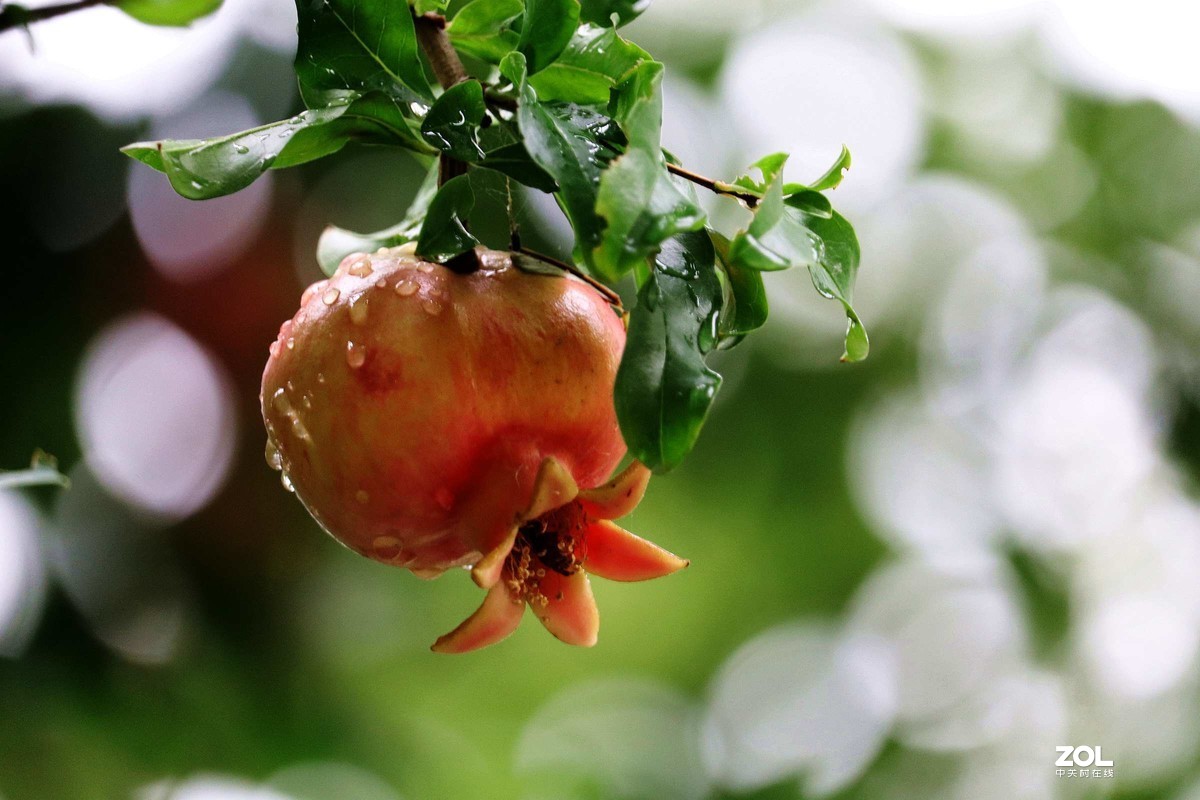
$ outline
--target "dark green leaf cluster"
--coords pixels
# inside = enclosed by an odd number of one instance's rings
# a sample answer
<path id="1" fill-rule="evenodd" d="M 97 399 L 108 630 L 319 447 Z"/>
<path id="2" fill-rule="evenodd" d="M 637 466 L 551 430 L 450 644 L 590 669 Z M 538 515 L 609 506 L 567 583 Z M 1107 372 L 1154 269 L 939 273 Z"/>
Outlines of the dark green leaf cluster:
<path id="1" fill-rule="evenodd" d="M 297 165 L 337 151 L 350 142 L 403 147 L 430 163 L 429 174 L 405 220 L 386 230 L 364 235 L 330 227 L 321 238 L 317 258 L 328 273 L 349 253 L 415 241 L 420 255 L 446 264 L 480 244 L 469 223 L 473 208 L 490 200 L 481 183 L 487 172 L 554 196 L 575 232 L 573 260 L 581 272 L 614 284 L 632 275 L 639 299 L 630 313 L 628 340 L 615 391 L 615 405 L 630 452 L 654 469 L 670 469 L 691 450 L 721 381 L 704 360 L 714 349 L 733 346 L 767 320 L 767 300 L 761 272 L 806 267 L 818 292 L 841 303 L 849 317 L 844 361 L 867 356 L 867 336 L 851 301 L 860 252 L 852 226 L 833 209 L 824 192 L 836 187 L 850 163 L 845 151 L 824 176 L 807 185 L 784 182 L 785 154 L 767 156 L 730 184 L 701 178 L 679 166 L 661 145 L 663 66 L 617 30 L 644 10 L 648 0 L 472 0 L 444 21 L 445 2 L 434 0 L 298 0 L 299 38 L 296 68 L 306 111 L 289 120 L 214 139 L 139 143 L 125 148 L 130 155 L 165 173 L 179 194 L 196 200 L 241 189 L 268 169 Z M 728 238 L 710 227 L 694 193 L 696 182 L 754 210 L 748 227 Z"/>

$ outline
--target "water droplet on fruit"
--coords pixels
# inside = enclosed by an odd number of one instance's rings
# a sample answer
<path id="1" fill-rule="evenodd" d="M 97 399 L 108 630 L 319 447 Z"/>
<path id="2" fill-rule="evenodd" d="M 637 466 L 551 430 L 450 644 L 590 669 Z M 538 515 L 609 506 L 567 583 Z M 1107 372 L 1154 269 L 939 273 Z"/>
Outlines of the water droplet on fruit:
<path id="1" fill-rule="evenodd" d="M 312 400 L 313 397 L 311 392 L 305 392 L 302 396 L 302 403 L 306 410 L 312 410 L 313 405 Z"/>
<path id="2" fill-rule="evenodd" d="M 369 495 L 367 491 L 361 489 L 356 492 L 355 497 L 358 503 L 362 504 L 366 504 L 369 500 Z"/>
<path id="3" fill-rule="evenodd" d="M 435 502 L 444 509 L 448 511 L 452 509 L 455 501 L 455 495 L 446 487 L 441 487 L 435 491 L 434 496 Z"/>
<path id="4" fill-rule="evenodd" d="M 340 298 L 340 291 L 336 288 L 329 288 L 322 296 L 322 302 L 327 306 L 333 305 Z"/>
<path id="5" fill-rule="evenodd" d="M 373 270 L 370 257 L 364 257 L 350 265 L 347 273 L 355 277 L 365 277 L 371 274 Z"/>
<path id="6" fill-rule="evenodd" d="M 325 384 L 326 380 L 323 372 L 319 372 L 317 375 L 317 380 L 318 384 Z"/>
<path id="7" fill-rule="evenodd" d="M 304 441 L 310 440 L 309 434 L 298 414 L 292 406 L 285 389 L 280 388 L 273 395 L 272 402 L 276 410 L 290 421 L 294 432 L 298 438 Z"/>
<path id="8" fill-rule="evenodd" d="M 411 280 L 406 279 L 402 279 L 395 285 L 395 292 L 400 296 L 408 297 L 416 292 L 419 288 L 417 283 Z"/>
<path id="9" fill-rule="evenodd" d="M 372 543 L 373 554 L 377 559 L 385 561 L 390 561 L 399 556 L 402 551 L 402 545 L 399 539 L 389 536 L 381 536 L 375 538 Z"/>
<path id="10" fill-rule="evenodd" d="M 427 262 L 420 262 L 417 266 L 418 270 L 425 273 L 432 273 L 434 269 L 433 265 Z"/>
<path id="11" fill-rule="evenodd" d="M 442 308 L 441 304 L 431 299 L 422 300 L 422 307 L 429 315 L 436 316 L 441 312 Z"/>
<path id="12" fill-rule="evenodd" d="M 291 493 L 295 493 L 295 488 L 293 482 L 285 471 L 281 471 L 280 476 L 280 482 L 284 489 Z"/>
<path id="13" fill-rule="evenodd" d="M 350 310 L 350 317 L 353 324 L 360 325 L 366 323 L 368 312 L 368 298 L 364 293 L 355 298 L 351 303 Z"/>
<path id="14" fill-rule="evenodd" d="M 288 350 L 294 350 L 295 346 L 295 341 L 294 337 L 288 337 L 286 344 Z"/>
<path id="15" fill-rule="evenodd" d="M 376 288 L 380 288 L 381 289 L 386 287 L 386 281 L 384 278 L 380 278 L 375 284 Z"/>
<path id="16" fill-rule="evenodd" d="M 366 350 L 365 346 L 348 340 L 347 345 L 347 351 L 346 356 L 348 365 L 353 369 L 358 369 L 364 365 L 366 357 Z"/>
<path id="17" fill-rule="evenodd" d="M 271 469 L 276 470 L 282 470 L 282 457 L 273 440 L 268 438 L 266 442 L 264 454 L 266 462 Z"/>

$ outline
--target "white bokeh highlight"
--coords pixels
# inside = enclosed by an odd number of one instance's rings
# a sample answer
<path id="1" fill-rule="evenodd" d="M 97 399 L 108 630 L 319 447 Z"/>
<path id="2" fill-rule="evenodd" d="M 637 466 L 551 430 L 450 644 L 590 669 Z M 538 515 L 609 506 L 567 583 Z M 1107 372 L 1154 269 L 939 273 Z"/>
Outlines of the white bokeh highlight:
<path id="1" fill-rule="evenodd" d="M 76 386 L 75 419 L 88 466 L 108 490 L 136 507 L 171 520 L 187 516 L 206 504 L 222 485 L 231 465 L 235 438 L 235 418 L 229 377 L 207 350 L 174 324 L 156 315 L 141 313 L 122 318 L 98 334 L 85 353 Z"/>
<path id="2" fill-rule="evenodd" d="M 800 624 L 775 628 L 752 639 L 733 654 L 713 680 L 704 729 L 705 766 L 719 784 L 735 791 L 749 791 L 802 775 L 806 792 L 818 797 L 830 795 L 855 781 L 878 753 L 892 725 L 897 706 L 897 687 L 892 652 L 887 642 L 869 635 L 843 637 L 831 626 Z"/>
<path id="3" fill-rule="evenodd" d="M 42 22 L 32 29 L 33 49 L 22 35 L 0 37 L 0 95 L 11 94 L 35 104 L 70 103 L 82 104 L 109 121 L 124 122 L 144 117 L 176 113 L 190 105 L 221 76 L 239 41 L 245 36 L 263 45 L 285 52 L 295 47 L 295 13 L 291 5 L 264 0 L 243 0 L 225 3 L 217 12 L 184 29 L 141 24 L 114 8 L 100 6 Z"/>

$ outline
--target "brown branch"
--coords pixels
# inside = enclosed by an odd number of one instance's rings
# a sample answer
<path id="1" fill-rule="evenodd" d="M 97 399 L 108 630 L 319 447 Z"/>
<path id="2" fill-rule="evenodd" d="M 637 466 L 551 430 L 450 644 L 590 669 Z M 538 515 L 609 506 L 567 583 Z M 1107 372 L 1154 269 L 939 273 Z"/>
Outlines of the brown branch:
<path id="1" fill-rule="evenodd" d="M 667 167 L 668 171 L 715 193 L 736 198 L 750 208 L 755 208 L 760 201 L 759 196 L 736 189 L 729 185 L 714 180 L 686 169 L 681 166 L 668 162 Z"/>
<path id="2" fill-rule="evenodd" d="M 414 23 L 417 39 L 433 70 L 435 76 L 443 89 L 447 89 L 468 79 L 468 75 L 458 55 L 445 32 L 446 20 L 442 15 L 433 12 L 418 16 L 414 14 Z"/>
<path id="3" fill-rule="evenodd" d="M 547 255 L 522 246 L 517 246 L 515 251 L 564 270 L 587 283 L 595 289 L 611 304 L 619 308 L 623 308 L 620 296 L 608 286 L 582 271 L 574 265 Z"/>
<path id="4" fill-rule="evenodd" d="M 26 27 L 31 24 L 89 8 L 112 3 L 115 0 L 75 0 L 73 1 L 51 6 L 30 9 L 20 5 L 5 5 L 0 8 L 0 33 L 13 29 Z"/>

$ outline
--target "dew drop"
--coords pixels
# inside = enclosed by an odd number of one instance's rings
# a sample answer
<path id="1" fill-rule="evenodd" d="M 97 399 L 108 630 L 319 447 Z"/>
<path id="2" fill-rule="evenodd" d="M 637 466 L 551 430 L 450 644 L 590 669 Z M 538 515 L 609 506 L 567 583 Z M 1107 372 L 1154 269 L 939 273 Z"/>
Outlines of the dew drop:
<path id="1" fill-rule="evenodd" d="M 373 554 L 378 559 L 386 561 L 390 561 L 398 557 L 402 551 L 402 545 L 399 539 L 389 536 L 381 536 L 375 538 L 372 543 Z"/>
<path id="2" fill-rule="evenodd" d="M 284 489 L 291 493 L 295 493 L 295 488 L 293 482 L 285 471 L 281 471 L 280 476 L 280 482 Z"/>
<path id="3" fill-rule="evenodd" d="M 340 298 L 340 291 L 336 288 L 329 288 L 322 296 L 322 302 L 327 306 L 333 305 Z"/>
<path id="4" fill-rule="evenodd" d="M 295 341 L 294 337 L 288 337 L 286 344 L 288 350 L 294 350 L 295 346 Z"/>
<path id="5" fill-rule="evenodd" d="M 318 384 L 325 384 L 326 380 L 325 376 L 323 372 L 319 372 L 317 375 L 317 380 Z"/>
<path id="6" fill-rule="evenodd" d="M 422 262 L 417 265 L 417 269 L 422 272 L 427 273 L 432 273 L 434 269 L 434 265 L 427 262 Z"/>
<path id="7" fill-rule="evenodd" d="M 351 302 L 350 309 L 350 317 L 353 324 L 361 325 L 366 322 L 368 314 L 368 299 L 364 293 L 358 296 Z"/>
<path id="8" fill-rule="evenodd" d="M 442 309 L 441 304 L 431 299 L 422 300 L 422 307 L 426 312 L 432 316 L 439 315 Z"/>
<path id="9" fill-rule="evenodd" d="M 250 149 L 246 146 L 241 144 L 236 144 L 233 149 L 236 153 L 240 155 L 244 155 L 248 153 Z"/>
<path id="10" fill-rule="evenodd" d="M 407 297 L 415 293 L 419 288 L 417 283 L 411 280 L 406 279 L 402 279 L 395 285 L 395 292 L 400 296 Z"/>
<path id="11" fill-rule="evenodd" d="M 365 346 L 348 340 L 346 357 L 348 365 L 353 369 L 358 369 L 364 365 L 366 357 L 366 350 Z"/>
<path id="12" fill-rule="evenodd" d="M 381 278 L 375 284 L 376 288 L 381 288 L 379 289 L 385 288 L 387 284 L 385 278 Z"/>
<path id="13" fill-rule="evenodd" d="M 271 469 L 276 470 L 282 470 L 282 457 L 273 440 L 268 438 L 266 442 L 264 454 L 266 462 Z"/>
<path id="14" fill-rule="evenodd" d="M 365 277 L 371 274 L 373 270 L 370 257 L 364 257 L 350 265 L 348 270 L 348 274 L 355 277 Z"/>

